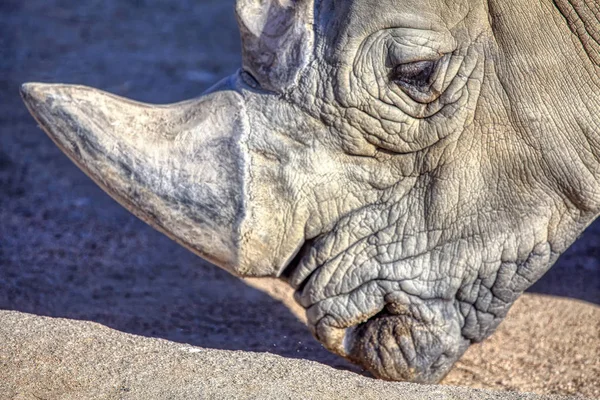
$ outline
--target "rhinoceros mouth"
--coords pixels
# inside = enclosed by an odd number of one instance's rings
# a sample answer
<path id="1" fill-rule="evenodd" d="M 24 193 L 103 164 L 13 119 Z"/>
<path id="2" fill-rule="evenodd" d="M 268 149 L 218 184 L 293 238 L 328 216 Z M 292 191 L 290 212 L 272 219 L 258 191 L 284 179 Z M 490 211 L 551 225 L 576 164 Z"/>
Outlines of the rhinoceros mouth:
<path id="1" fill-rule="evenodd" d="M 460 322 L 454 301 L 432 300 L 420 305 L 408 306 L 389 304 L 373 314 L 354 315 L 354 320 L 349 320 L 347 315 L 340 316 L 335 310 L 345 307 L 352 308 L 350 304 L 318 302 L 307 309 L 309 327 L 315 337 L 329 350 L 357 364 L 378 378 L 394 381 L 407 381 L 430 384 L 439 382 L 451 369 L 454 364 L 463 354 L 472 342 L 462 335 Z M 315 320 L 314 314 L 325 314 Z"/>
<path id="2" fill-rule="evenodd" d="M 340 259 L 349 256 L 354 264 L 357 256 L 324 254 L 332 248 L 321 241 L 306 243 L 286 270 L 284 276 L 296 290 L 295 299 L 305 308 L 310 329 L 315 337 L 329 350 L 344 357 L 368 370 L 378 378 L 426 383 L 436 383 L 445 376 L 471 343 L 481 341 L 494 331 L 516 298 L 552 264 L 557 256 L 546 241 L 534 246 L 529 255 L 510 260 L 502 260 L 503 246 L 485 248 L 489 253 L 500 254 L 495 262 L 480 261 L 475 265 L 472 258 L 453 259 L 455 268 L 479 272 L 444 280 L 436 279 L 436 264 L 432 263 L 431 253 L 455 254 L 451 248 L 437 248 L 423 253 L 420 266 L 425 273 L 410 271 L 412 258 L 402 259 L 397 267 L 405 272 L 404 279 L 395 279 L 387 269 L 386 274 L 372 275 L 367 279 L 356 271 L 369 273 L 369 263 L 358 269 L 347 269 Z M 483 253 L 482 249 L 471 248 L 467 254 Z M 471 263 L 462 268 L 458 262 Z"/>
<path id="3" fill-rule="evenodd" d="M 399 380 L 426 383 L 438 382 L 450 371 L 453 365 L 467 348 L 470 342 L 459 338 L 458 346 L 453 346 L 445 340 L 435 340 L 433 345 L 425 350 L 422 346 L 422 342 L 419 336 L 423 334 L 435 335 L 434 328 L 416 323 L 410 315 L 395 315 L 386 309 L 362 323 L 346 330 L 344 343 L 346 348 L 348 358 L 352 361 L 362 365 L 378 378 L 390 380 Z"/>

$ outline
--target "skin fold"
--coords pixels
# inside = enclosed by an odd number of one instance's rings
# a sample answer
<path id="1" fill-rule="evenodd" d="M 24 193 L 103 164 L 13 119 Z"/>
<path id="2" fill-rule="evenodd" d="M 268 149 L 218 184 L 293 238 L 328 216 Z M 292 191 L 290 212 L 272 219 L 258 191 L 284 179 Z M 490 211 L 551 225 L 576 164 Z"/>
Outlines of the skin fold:
<path id="1" fill-rule="evenodd" d="M 21 95 L 44 131 L 92 178 L 133 213 L 199 255 L 239 276 L 279 276 L 296 289 L 296 301 L 306 309 L 310 330 L 328 349 L 361 365 L 379 378 L 430 383 L 440 381 L 469 346 L 491 335 L 520 294 L 541 277 L 600 212 L 600 3 L 595 0 L 551 1 L 501 0 L 345 0 L 238 0 L 236 8 L 242 38 L 243 68 L 196 99 L 163 107 L 132 102 L 94 89 L 65 85 L 25 84 Z"/>

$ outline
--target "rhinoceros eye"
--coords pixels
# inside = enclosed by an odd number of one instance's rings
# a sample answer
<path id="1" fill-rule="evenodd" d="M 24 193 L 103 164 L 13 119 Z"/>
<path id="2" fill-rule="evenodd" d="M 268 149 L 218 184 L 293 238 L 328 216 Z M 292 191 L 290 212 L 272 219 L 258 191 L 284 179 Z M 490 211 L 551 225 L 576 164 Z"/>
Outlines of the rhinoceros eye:
<path id="1" fill-rule="evenodd" d="M 430 86 L 436 63 L 433 61 L 417 61 L 419 62 L 414 62 L 397 65 L 392 71 L 392 75 L 391 78 L 394 82 L 405 85 L 409 85 L 418 88 L 424 88 Z"/>

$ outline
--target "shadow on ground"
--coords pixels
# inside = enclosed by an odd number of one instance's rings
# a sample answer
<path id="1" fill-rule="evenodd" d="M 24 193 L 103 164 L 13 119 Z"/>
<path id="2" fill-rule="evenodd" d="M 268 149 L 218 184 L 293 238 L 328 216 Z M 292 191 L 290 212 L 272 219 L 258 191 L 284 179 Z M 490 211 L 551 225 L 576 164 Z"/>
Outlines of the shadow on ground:
<path id="1" fill-rule="evenodd" d="M 0 4 L 0 234 L 0 307 L 43 315 L 96 321 L 122 331 L 172 340 L 210 348 L 258 351 L 314 360 L 340 368 L 350 368 L 346 362 L 324 350 L 283 304 L 199 259 L 134 218 L 100 190 L 67 159 L 36 126 L 18 97 L 18 85 L 25 81 L 63 82 L 87 84 L 144 101 L 166 103 L 196 96 L 218 79 L 234 71 L 239 63 L 239 45 L 231 1 L 161 0 L 100 1 L 34 0 L 23 1 L 9 0 Z M 533 292 L 575 298 L 600 305 L 600 285 L 599 260 L 600 223 L 596 223 L 544 278 L 532 287 Z"/>
<path id="2" fill-rule="evenodd" d="M 561 257 L 554 267 L 547 272 L 542 278 L 529 288 L 528 292 L 582 300 L 593 304 L 600 305 L 600 220 L 596 220 L 567 251 Z"/>

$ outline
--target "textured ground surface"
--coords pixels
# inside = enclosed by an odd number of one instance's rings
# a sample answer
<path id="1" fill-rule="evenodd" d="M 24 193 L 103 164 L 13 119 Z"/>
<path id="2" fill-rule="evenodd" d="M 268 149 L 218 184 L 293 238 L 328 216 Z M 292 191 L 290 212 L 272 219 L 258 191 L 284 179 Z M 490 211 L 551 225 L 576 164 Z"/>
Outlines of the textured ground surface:
<path id="1" fill-rule="evenodd" d="M 45 318 L 18 313 L 0 311 L 0 339 L 5 349 L 0 355 L 0 395 L 21 400 L 57 398 L 66 399 L 321 399 L 366 399 L 437 400 L 453 399 L 472 400 L 518 399 L 527 400 L 558 399 L 563 397 L 528 395 L 517 393 L 487 392 L 474 389 L 445 386 L 431 386 L 387 382 L 367 378 L 304 360 L 294 360 L 263 353 L 236 352 L 206 349 L 160 340 L 134 336 L 115 331 L 94 323 Z"/>
<path id="2" fill-rule="evenodd" d="M 18 97 L 18 84 L 28 81 L 83 83 L 143 101 L 164 103 L 194 97 L 218 79 L 234 71 L 239 62 L 239 47 L 231 0 L 87 0 L 1 0 L 0 5 L 0 308 L 51 316 L 95 321 L 124 332 L 167 339 L 206 348 L 270 352 L 287 357 L 306 359 L 344 369 L 355 368 L 322 348 L 285 304 L 289 303 L 289 292 L 273 281 L 254 282 L 249 286 L 187 252 L 137 220 L 108 197 L 87 178 L 37 128 Z M 520 390 L 600 397 L 600 223 L 594 224 L 548 274 L 512 310 L 507 320 L 490 340 L 471 349 L 444 382 L 504 390 Z M 275 293 L 275 299 L 263 292 Z"/>

